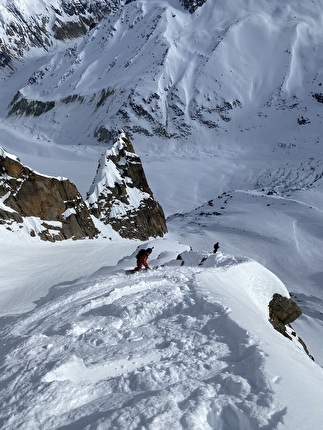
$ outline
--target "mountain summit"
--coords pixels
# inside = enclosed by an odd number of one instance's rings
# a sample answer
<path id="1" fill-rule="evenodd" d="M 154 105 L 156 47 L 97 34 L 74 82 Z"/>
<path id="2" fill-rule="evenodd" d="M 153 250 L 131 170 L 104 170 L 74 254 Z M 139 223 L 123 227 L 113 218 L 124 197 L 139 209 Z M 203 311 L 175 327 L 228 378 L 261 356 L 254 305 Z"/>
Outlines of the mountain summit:
<path id="1" fill-rule="evenodd" d="M 112 148 L 105 153 L 101 158 L 94 181 L 88 193 L 87 202 L 91 213 L 98 218 L 105 224 L 109 224 L 123 237 L 134 239 L 147 240 L 151 237 L 162 236 L 167 232 L 166 222 L 163 211 L 158 202 L 154 199 L 153 194 L 147 182 L 140 158 L 135 153 L 132 145 L 128 137 L 121 131 L 118 137 Z"/>

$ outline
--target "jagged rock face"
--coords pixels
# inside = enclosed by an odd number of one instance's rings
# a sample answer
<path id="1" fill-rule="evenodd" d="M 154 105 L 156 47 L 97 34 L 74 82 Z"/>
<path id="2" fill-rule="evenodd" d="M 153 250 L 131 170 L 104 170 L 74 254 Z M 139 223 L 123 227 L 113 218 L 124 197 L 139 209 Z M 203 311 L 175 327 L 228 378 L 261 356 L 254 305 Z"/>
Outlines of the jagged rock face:
<path id="1" fill-rule="evenodd" d="M 0 39 L 1 43 L 0 60 L 0 67 L 10 64 L 10 59 L 14 57 L 22 57 L 24 53 L 34 47 L 38 47 L 47 50 L 52 46 L 55 40 L 63 40 L 72 39 L 84 35 L 90 27 L 102 19 L 105 15 L 118 8 L 120 4 L 120 0 L 84 0 L 81 2 L 77 0 L 42 0 L 37 7 L 37 13 L 33 13 L 33 9 L 27 0 L 18 2 L 14 0 L 11 2 L 4 2 L 0 6 Z"/>
<path id="2" fill-rule="evenodd" d="M 163 236 L 167 231 L 166 223 L 163 211 L 159 203 L 155 200 L 147 182 L 140 158 L 135 153 L 131 143 L 124 133 L 121 133 L 117 141 L 112 148 L 105 153 L 100 161 L 96 176 L 88 195 L 87 201 L 91 212 L 94 215 L 106 224 L 110 224 L 123 237 L 133 239 L 147 240 L 150 237 Z"/>
<path id="3" fill-rule="evenodd" d="M 27 116 L 33 115 L 31 116 L 37 117 L 47 112 L 55 107 L 55 102 L 52 101 L 48 102 L 44 102 L 35 100 L 29 101 L 18 91 L 13 100 L 11 106 L 9 110 L 9 115 L 15 114 L 19 115 L 23 114 Z"/>
<path id="4" fill-rule="evenodd" d="M 88 211 L 86 204 L 74 185 L 69 180 L 43 176 L 22 165 L 19 160 L 0 149 L 0 198 L 2 204 L 0 210 L 0 224 L 7 224 L 9 230 L 13 222 L 22 223 L 29 217 L 33 217 L 33 223 L 37 229 L 29 229 L 29 233 L 34 237 L 37 233 L 41 239 L 52 241 L 74 238 L 72 239 L 92 238 L 98 233 Z"/>
<path id="5" fill-rule="evenodd" d="M 181 2 L 184 6 L 185 8 L 189 10 L 190 13 L 194 13 L 196 9 L 204 4 L 207 0 L 181 0 Z"/>

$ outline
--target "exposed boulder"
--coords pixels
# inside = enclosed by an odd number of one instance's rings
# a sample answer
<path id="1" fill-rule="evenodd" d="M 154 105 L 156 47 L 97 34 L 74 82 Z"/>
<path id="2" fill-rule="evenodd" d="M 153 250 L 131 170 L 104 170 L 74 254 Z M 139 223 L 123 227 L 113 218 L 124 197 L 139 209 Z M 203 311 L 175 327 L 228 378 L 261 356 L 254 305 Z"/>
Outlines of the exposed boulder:
<path id="1" fill-rule="evenodd" d="M 277 293 L 273 295 L 273 297 L 269 304 L 269 316 L 271 320 L 277 320 L 284 325 L 289 324 L 296 320 L 302 313 L 302 311 L 296 303 L 290 298 L 284 297 Z"/>
<path id="2" fill-rule="evenodd" d="M 275 293 L 269 303 L 269 320 L 275 329 L 285 336 L 291 340 L 296 339 L 302 346 L 309 357 L 314 360 L 312 356 L 310 355 L 307 347 L 303 340 L 297 336 L 297 335 L 290 325 L 294 321 L 302 314 L 302 311 L 298 305 L 290 298 L 284 297 L 277 293 Z"/>
<path id="3" fill-rule="evenodd" d="M 147 240 L 150 237 L 163 236 L 167 231 L 166 223 L 163 211 L 159 204 L 155 199 L 147 181 L 140 158 L 134 151 L 133 147 L 128 137 L 121 131 L 119 136 L 110 150 L 107 150 L 100 160 L 96 176 L 90 189 L 88 195 L 87 200 L 90 212 L 104 223 L 109 224 L 123 237 L 131 239 Z"/>
<path id="4" fill-rule="evenodd" d="M 52 241 L 67 239 L 93 238 L 98 232 L 94 225 L 85 203 L 74 184 L 67 179 L 44 176 L 21 164 L 20 160 L 0 148 L 0 223 L 7 225 L 8 229 L 12 228 L 13 223 L 20 223 L 22 228 L 24 224 L 32 236 L 38 235 L 41 239 Z"/>

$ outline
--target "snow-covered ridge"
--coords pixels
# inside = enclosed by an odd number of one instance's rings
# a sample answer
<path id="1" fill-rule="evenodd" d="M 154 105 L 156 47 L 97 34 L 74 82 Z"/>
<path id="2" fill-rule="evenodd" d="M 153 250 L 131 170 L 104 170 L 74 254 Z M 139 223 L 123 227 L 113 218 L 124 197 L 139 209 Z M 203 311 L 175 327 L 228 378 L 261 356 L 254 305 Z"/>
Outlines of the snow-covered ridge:
<path id="1" fill-rule="evenodd" d="M 199 261 L 203 255 L 188 256 L 187 246 L 165 241 L 155 241 L 152 264 L 167 264 L 171 266 L 136 275 L 130 278 L 121 272 L 133 262 L 134 254 L 124 258 L 116 267 L 102 268 L 97 274 L 52 288 L 48 295 L 42 298 L 32 312 L 22 315 L 2 329 L 2 336 L 7 345 L 3 352 L 3 363 L 1 375 L 1 395 L 5 401 L 0 413 L 4 430 L 16 428 L 23 423 L 26 429 L 40 428 L 44 430 L 78 425 L 82 429 L 86 425 L 108 428 L 128 429 L 134 424 L 152 429 L 163 430 L 167 427 L 185 429 L 222 428 L 241 430 L 265 427 L 271 430 L 278 428 L 291 429 L 295 419 L 295 408 L 301 400 L 297 389 L 292 397 L 286 395 L 291 384 L 297 385 L 299 372 L 306 376 L 306 381 L 322 379 L 322 370 L 308 359 L 300 346 L 287 340 L 274 331 L 268 321 L 268 301 L 273 293 L 289 294 L 283 284 L 271 273 L 258 263 L 239 259 L 220 253 L 216 256 L 205 253 L 208 268 L 194 265 L 193 260 Z M 308 400 L 308 416 L 306 423 L 317 429 L 321 419 L 319 404 L 323 384 L 318 384 L 316 392 L 309 390 L 303 380 L 302 384 Z M 180 252 L 191 263 L 187 266 L 175 267 L 173 257 Z M 46 407 L 50 398 L 51 408 Z"/>
<path id="2" fill-rule="evenodd" d="M 104 16 L 117 11 L 131 1 L 119 0 L 85 0 L 81 2 L 76 0 L 38 0 L 37 5 L 27 0 L 3 0 L 0 5 L 0 34 L 2 42 L 0 54 L 0 67 L 13 66 L 11 59 L 18 57 L 24 57 L 31 50 L 39 49 L 46 51 L 50 51 L 56 47 L 58 41 L 64 41 L 77 38 L 84 35 L 87 31 L 95 26 Z M 182 2 L 183 5 L 192 13 L 207 0 L 191 1 L 193 0 L 176 0 L 177 3 Z"/>
<path id="3" fill-rule="evenodd" d="M 83 40 L 52 57 L 23 62 L 23 67 L 7 79 L 5 73 L 0 76 L 1 96 L 0 143 L 39 171 L 74 178 L 77 185 L 81 183 L 84 196 L 94 175 L 98 157 L 113 145 L 116 127 L 131 131 L 131 139 L 144 165 L 152 191 L 167 212 L 169 233 L 162 239 L 139 245 L 155 247 L 148 264 L 165 267 L 126 278 L 122 269 L 133 269 L 138 242 L 121 239 L 109 226 L 103 236 L 117 240 L 69 241 L 53 244 L 33 240 L 25 244 L 22 234 L 1 228 L 0 312 L 8 315 L 1 320 L 0 425 L 9 430 L 25 427 L 29 430 L 76 428 L 156 429 L 295 430 L 321 429 L 322 418 L 323 244 L 322 144 L 322 68 L 319 48 L 322 44 L 322 2 L 240 1 L 207 1 L 190 15 L 177 0 L 161 1 L 132 1 L 91 30 Z M 312 363 L 294 337 L 292 342 L 274 331 L 268 320 L 268 302 L 273 291 L 297 301 L 304 314 L 292 325 L 317 361 Z M 211 250 L 216 240 L 221 244 L 217 256 L 201 250 Z M 7 118 L 7 106 L 17 92 L 11 117 Z M 126 150 L 125 155 L 135 162 L 137 158 Z"/>
<path id="4" fill-rule="evenodd" d="M 16 161 L 19 161 L 18 157 L 17 157 L 14 155 L 7 152 L 4 148 L 0 146 L 0 157 L 5 158 L 7 157 L 12 159 Z"/>

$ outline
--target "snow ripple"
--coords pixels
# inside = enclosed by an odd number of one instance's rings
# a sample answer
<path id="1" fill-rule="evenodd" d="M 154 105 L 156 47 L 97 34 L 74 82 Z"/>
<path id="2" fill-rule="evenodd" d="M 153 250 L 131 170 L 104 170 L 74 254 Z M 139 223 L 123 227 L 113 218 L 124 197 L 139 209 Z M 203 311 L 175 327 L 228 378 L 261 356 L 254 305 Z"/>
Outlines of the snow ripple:
<path id="1" fill-rule="evenodd" d="M 118 274 L 106 279 L 55 287 L 31 313 L 21 316 L 15 323 L 5 325 L 3 331 L 3 361 L 1 367 L 1 397 L 3 401 L 0 419 L 3 430 L 22 428 L 29 430 L 64 429 L 166 429 L 200 429 L 243 430 L 274 429 L 285 413 L 274 403 L 271 389 L 262 371 L 264 357 L 255 340 L 243 329 L 230 319 L 228 309 L 218 303 L 208 301 L 200 292 L 196 276 L 202 270 L 211 271 L 216 269 L 202 269 L 195 267 L 181 268 L 171 267 L 129 277 Z"/>

